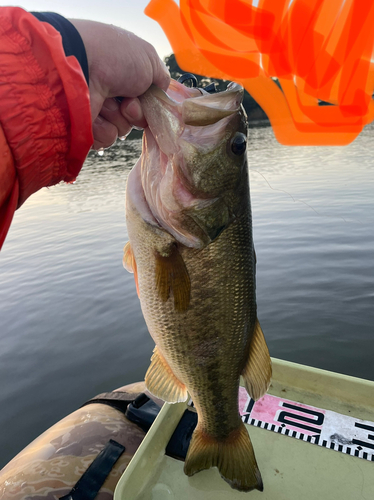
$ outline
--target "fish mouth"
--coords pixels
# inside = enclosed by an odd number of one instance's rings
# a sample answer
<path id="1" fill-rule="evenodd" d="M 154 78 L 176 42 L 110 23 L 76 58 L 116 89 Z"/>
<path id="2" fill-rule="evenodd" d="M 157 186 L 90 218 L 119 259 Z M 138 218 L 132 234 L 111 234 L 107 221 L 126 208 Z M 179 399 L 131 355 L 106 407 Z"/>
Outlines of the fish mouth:
<path id="1" fill-rule="evenodd" d="M 170 85 L 166 92 L 153 84 L 140 99 L 148 126 L 145 133 L 152 133 L 161 151 L 166 155 L 175 154 L 177 150 L 177 143 L 187 129 L 191 133 L 191 127 L 204 127 L 217 124 L 218 126 L 210 129 L 210 136 L 214 135 L 227 124 L 220 121 L 227 117 L 231 117 L 239 111 L 244 93 L 243 87 L 231 81 L 225 92 L 210 94 L 202 89 L 188 87 L 172 79 Z M 194 142 L 199 143 L 198 137 L 201 130 L 198 130 Z"/>
<path id="2" fill-rule="evenodd" d="M 139 98 L 148 124 L 143 137 L 143 151 L 141 169 L 141 176 L 145 199 L 153 216 L 160 226 L 167 230 L 180 242 L 189 247 L 200 248 L 207 244 L 200 237 L 192 234 L 190 230 L 185 230 L 180 220 L 182 213 L 195 208 L 205 208 L 218 199 L 206 193 L 200 193 L 194 184 L 189 163 L 196 153 L 211 151 L 218 146 L 226 132 L 227 125 L 240 109 L 244 91 L 243 87 L 234 83 L 230 84 L 225 92 L 210 94 L 202 89 L 187 87 L 172 79 L 167 92 L 153 85 Z"/>

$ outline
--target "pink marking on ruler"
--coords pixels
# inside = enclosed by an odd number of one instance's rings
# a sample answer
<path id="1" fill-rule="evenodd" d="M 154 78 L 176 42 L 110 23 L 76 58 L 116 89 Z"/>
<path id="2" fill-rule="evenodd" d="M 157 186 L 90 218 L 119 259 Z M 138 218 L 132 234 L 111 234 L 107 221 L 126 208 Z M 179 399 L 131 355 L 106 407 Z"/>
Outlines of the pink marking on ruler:
<path id="1" fill-rule="evenodd" d="M 307 435 L 314 435 L 319 432 L 323 425 L 318 425 L 318 415 L 325 415 L 325 411 L 320 409 L 296 402 L 269 395 L 266 395 L 255 403 L 250 414 L 251 418 L 279 426 L 284 422 L 287 428 L 293 431 L 301 432 Z M 250 399 L 244 387 L 240 387 L 239 394 L 239 407 L 240 415 L 248 414 L 247 410 Z M 283 405 L 283 402 L 292 406 L 292 408 Z M 313 430 L 306 429 L 305 426 L 309 427 Z M 302 416 L 302 420 L 297 418 Z M 295 407 L 301 408 L 299 410 Z"/>

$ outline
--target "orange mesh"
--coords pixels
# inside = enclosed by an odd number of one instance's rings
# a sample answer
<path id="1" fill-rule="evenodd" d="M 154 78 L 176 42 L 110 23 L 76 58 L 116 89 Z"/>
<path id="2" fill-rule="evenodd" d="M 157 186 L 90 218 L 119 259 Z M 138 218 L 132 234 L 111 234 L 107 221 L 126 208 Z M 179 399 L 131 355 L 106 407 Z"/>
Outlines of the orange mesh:
<path id="1" fill-rule="evenodd" d="M 241 82 L 267 114 L 279 142 L 290 145 L 337 145 L 347 144 L 356 138 L 366 124 L 374 119 L 374 106 L 372 98 L 374 87 L 374 69 L 372 59 L 374 40 L 374 3 L 355 0 L 279 0 L 259 0 L 258 6 L 254 7 L 251 0 L 180 0 L 180 7 L 172 0 L 151 0 L 144 13 L 159 22 L 170 42 L 180 67 L 185 71 Z M 328 106 L 319 106 L 319 100 L 332 104 Z M 274 82 L 273 78 L 278 78 L 281 88 Z"/>

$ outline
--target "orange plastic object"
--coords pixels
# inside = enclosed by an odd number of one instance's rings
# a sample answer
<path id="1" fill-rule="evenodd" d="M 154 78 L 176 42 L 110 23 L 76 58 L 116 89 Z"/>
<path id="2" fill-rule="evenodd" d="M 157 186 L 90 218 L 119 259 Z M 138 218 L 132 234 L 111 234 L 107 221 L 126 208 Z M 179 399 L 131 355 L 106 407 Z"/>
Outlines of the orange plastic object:
<path id="1" fill-rule="evenodd" d="M 278 141 L 287 145 L 343 145 L 352 142 L 366 125 L 374 119 L 374 104 L 372 98 L 374 83 L 373 49 L 374 45 L 374 3 L 355 0 L 259 0 L 257 7 L 252 5 L 252 0 L 180 0 L 180 7 L 172 0 L 151 0 L 144 12 L 160 24 L 171 44 L 179 65 L 183 70 L 216 78 L 239 81 L 243 85 L 268 115 Z M 320 100 L 331 104 L 324 106 L 318 105 Z M 274 78 L 278 78 L 281 88 L 275 83 Z"/>

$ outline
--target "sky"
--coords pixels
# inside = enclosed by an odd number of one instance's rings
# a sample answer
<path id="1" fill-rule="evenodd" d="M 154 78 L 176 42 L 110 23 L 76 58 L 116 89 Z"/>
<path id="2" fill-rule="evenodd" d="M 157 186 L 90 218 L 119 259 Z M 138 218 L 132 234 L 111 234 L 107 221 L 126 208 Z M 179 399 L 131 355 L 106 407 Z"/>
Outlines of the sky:
<path id="1" fill-rule="evenodd" d="M 18 2 L 10 1 L 0 1 L 0 6 L 18 6 L 30 11 L 45 11 L 56 12 L 67 18 L 73 18 L 88 19 L 105 23 L 117 25 L 132 32 L 151 43 L 156 49 L 161 58 L 171 54 L 172 50 L 170 45 L 166 37 L 158 23 L 149 18 L 144 14 L 144 10 L 150 0 L 37 0 L 19 0 Z"/>

